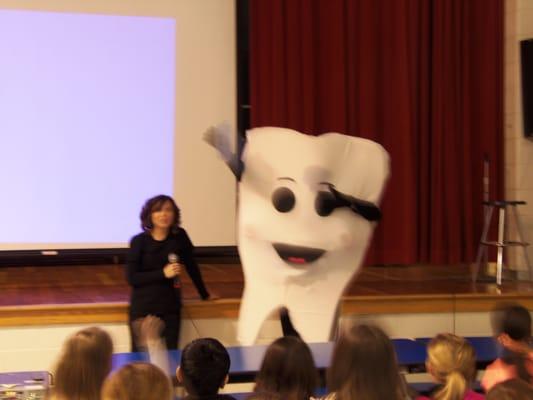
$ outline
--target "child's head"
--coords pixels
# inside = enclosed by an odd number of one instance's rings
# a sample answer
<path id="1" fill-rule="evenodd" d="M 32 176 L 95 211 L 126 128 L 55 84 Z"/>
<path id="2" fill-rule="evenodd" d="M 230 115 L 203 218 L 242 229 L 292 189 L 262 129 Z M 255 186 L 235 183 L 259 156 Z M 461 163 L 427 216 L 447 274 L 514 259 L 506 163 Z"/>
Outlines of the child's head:
<path id="1" fill-rule="evenodd" d="M 491 388 L 484 399 L 488 400 L 528 400 L 533 399 L 533 386 L 521 379 L 512 379 L 500 383 Z"/>
<path id="2" fill-rule="evenodd" d="M 475 352 L 473 348 L 464 338 L 451 334 L 439 334 L 428 343 L 426 367 L 429 373 L 444 386 L 433 397 L 438 400 L 443 399 L 450 400 L 463 399 L 465 393 L 469 388 L 475 378 L 476 370 L 476 364 Z"/>
<path id="3" fill-rule="evenodd" d="M 501 303 L 492 311 L 492 325 L 493 331 L 496 337 L 501 338 L 503 335 L 512 340 L 522 342 L 529 342 L 531 335 L 531 316 L 528 310 L 524 307 L 515 303 Z"/>
<path id="4" fill-rule="evenodd" d="M 153 364 L 142 362 L 136 362 L 125 365 L 108 377 L 104 383 L 102 390 L 102 400 L 171 400 L 173 397 L 173 392 L 171 382 L 164 372 Z"/>
<path id="5" fill-rule="evenodd" d="M 111 369 L 111 363 L 113 348 L 112 340 L 107 332 L 97 327 L 91 327 L 79 331 L 69 338 L 63 345 L 63 351 L 55 369 L 55 384 L 54 393 L 57 398 L 99 399 L 102 384 L 105 378 Z"/>
<path id="6" fill-rule="evenodd" d="M 256 379 L 256 383 L 255 392 L 264 396 L 277 396 L 284 399 L 308 399 L 313 395 L 318 383 L 318 375 L 311 352 L 307 344 L 299 338 L 292 336 L 277 338 L 268 348 L 264 356 L 261 367 Z"/>
<path id="7" fill-rule="evenodd" d="M 355 398 L 374 399 L 402 399 L 406 398 L 405 386 L 399 372 L 394 348 L 388 336 L 378 327 L 362 324 L 353 326 L 348 330 L 342 333 L 334 349 L 331 365 L 327 375 L 328 389 L 332 392 L 336 392 L 336 399 L 343 400 Z"/>
<path id="8" fill-rule="evenodd" d="M 207 396 L 216 394 L 220 388 L 224 386 L 227 381 L 230 364 L 229 354 L 225 348 L 218 340 L 211 338 L 203 338 L 192 341 L 183 349 L 181 357 L 181 363 L 176 373 L 179 381 L 183 383 L 188 393 L 197 396 Z"/>
<path id="9" fill-rule="evenodd" d="M 527 366 L 529 355 L 531 351 L 530 343 L 531 333 L 531 316 L 528 310 L 519 304 L 506 302 L 498 304 L 492 313 L 492 323 L 494 334 L 498 341 L 503 346 L 504 351 L 500 358 L 507 364 L 515 366 L 519 377 L 528 381 L 532 380 L 529 369 Z"/>

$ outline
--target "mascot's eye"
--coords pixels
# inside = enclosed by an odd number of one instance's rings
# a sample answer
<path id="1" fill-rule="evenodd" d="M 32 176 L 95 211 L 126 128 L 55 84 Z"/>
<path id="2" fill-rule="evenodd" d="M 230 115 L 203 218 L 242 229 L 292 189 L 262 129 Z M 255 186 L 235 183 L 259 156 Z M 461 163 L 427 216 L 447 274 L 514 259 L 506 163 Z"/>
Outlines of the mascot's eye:
<path id="1" fill-rule="evenodd" d="M 315 202 L 315 209 L 318 215 L 324 217 L 330 215 L 337 206 L 337 202 L 334 195 L 330 192 L 326 191 L 320 191 L 317 195 Z"/>
<path id="2" fill-rule="evenodd" d="M 286 187 L 280 187 L 273 192 L 272 197 L 272 202 L 277 211 L 284 213 L 291 211 L 294 207 L 295 203 L 295 197 L 293 191 Z"/>

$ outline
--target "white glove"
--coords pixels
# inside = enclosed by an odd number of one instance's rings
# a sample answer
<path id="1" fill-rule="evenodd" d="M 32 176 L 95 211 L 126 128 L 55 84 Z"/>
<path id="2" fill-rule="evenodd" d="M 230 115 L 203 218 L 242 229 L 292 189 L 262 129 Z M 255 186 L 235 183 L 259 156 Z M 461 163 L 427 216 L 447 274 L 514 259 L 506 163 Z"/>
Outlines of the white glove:
<path id="1" fill-rule="evenodd" d="M 203 140 L 216 149 L 217 149 L 223 160 L 227 163 L 231 161 L 236 157 L 233 151 L 234 146 L 232 134 L 232 129 L 230 124 L 226 121 L 222 122 L 222 123 L 215 126 L 212 126 L 205 131 L 203 135 Z"/>

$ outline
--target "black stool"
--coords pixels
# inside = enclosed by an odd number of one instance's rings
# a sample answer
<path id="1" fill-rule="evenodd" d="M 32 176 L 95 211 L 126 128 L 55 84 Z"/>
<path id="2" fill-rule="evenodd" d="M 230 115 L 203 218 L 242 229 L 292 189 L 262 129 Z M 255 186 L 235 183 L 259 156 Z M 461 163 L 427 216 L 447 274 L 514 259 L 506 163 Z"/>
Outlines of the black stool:
<path id="1" fill-rule="evenodd" d="M 488 207 L 485 218 L 483 230 L 478 250 L 476 262 L 473 274 L 473 281 L 476 282 L 482 259 L 487 255 L 488 246 L 494 246 L 498 248 L 497 257 L 497 262 L 496 281 L 497 285 L 501 285 L 502 280 L 503 258 L 503 250 L 505 247 L 518 246 L 523 248 L 525 261 L 529 271 L 529 279 L 532 280 L 532 272 L 526 247 L 529 245 L 524 238 L 520 221 L 517 211 L 516 206 L 527 204 L 523 201 L 486 201 L 482 203 Z M 508 207 L 512 210 L 512 214 L 514 218 L 518 236 L 518 241 L 508 241 L 505 237 L 505 227 Z M 491 241 L 487 240 L 488 232 L 490 227 L 493 211 L 497 207 L 499 211 L 498 230 L 498 237 L 497 241 Z"/>

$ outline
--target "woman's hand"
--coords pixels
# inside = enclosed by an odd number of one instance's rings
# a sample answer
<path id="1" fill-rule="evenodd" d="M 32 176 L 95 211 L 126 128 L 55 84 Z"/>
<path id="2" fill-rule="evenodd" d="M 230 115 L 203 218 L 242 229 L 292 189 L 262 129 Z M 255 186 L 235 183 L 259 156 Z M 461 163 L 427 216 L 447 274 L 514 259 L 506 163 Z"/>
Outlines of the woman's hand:
<path id="1" fill-rule="evenodd" d="M 163 268 L 164 276 L 169 279 L 171 279 L 177 276 L 181 273 L 181 264 L 175 263 L 169 263 Z"/>

